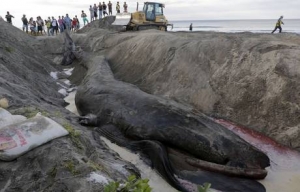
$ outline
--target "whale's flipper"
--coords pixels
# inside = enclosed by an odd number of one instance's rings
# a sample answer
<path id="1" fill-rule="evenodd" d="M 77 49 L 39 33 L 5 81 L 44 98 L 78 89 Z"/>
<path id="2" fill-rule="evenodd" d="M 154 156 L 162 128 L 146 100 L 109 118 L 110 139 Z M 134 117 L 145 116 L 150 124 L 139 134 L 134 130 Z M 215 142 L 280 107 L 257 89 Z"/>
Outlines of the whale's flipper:
<path id="1" fill-rule="evenodd" d="M 79 122 L 81 125 L 90 126 L 97 126 L 99 122 L 98 123 L 98 119 L 96 115 L 92 114 L 90 114 L 83 116 L 79 116 Z"/>
<path id="2" fill-rule="evenodd" d="M 177 178 L 175 177 L 174 170 L 169 160 L 168 154 L 165 147 L 161 142 L 149 140 L 141 140 L 143 141 L 139 141 L 133 142 L 134 144 L 139 146 L 141 151 L 148 156 L 151 160 L 153 166 L 168 183 L 178 190 L 184 192 L 189 191 L 185 189 L 181 184 Z"/>

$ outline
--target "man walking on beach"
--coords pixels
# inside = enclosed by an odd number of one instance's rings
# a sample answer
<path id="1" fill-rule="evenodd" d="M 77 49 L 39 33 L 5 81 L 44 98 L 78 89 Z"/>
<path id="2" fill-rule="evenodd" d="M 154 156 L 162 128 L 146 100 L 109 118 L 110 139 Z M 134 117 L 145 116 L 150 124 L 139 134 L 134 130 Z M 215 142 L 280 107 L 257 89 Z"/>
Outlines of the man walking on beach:
<path id="1" fill-rule="evenodd" d="M 28 21 L 25 14 L 24 14 L 21 20 L 22 20 L 23 24 L 23 28 L 22 26 L 23 31 L 23 33 L 26 28 L 26 33 L 28 33 Z"/>
<path id="2" fill-rule="evenodd" d="M 7 15 L 5 17 L 8 23 L 12 24 L 12 18 L 14 18 L 14 16 L 10 15 L 10 14 L 7 10 Z"/>
<path id="3" fill-rule="evenodd" d="M 191 32 L 193 29 L 193 25 L 192 27 L 193 24 L 191 22 L 189 29 Z"/>
<path id="4" fill-rule="evenodd" d="M 276 24 L 275 29 L 271 32 L 273 33 L 278 29 L 279 29 L 279 33 L 283 32 L 282 31 L 281 24 L 285 25 L 284 24 L 282 21 L 283 17 L 282 15 L 278 20 Z"/>

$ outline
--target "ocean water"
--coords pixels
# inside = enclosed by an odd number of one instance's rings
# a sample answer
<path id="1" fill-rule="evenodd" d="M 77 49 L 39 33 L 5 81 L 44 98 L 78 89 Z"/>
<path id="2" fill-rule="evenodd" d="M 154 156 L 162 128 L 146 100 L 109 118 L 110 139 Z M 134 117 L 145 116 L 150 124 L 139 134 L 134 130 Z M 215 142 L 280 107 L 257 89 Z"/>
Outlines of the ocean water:
<path id="1" fill-rule="evenodd" d="M 189 27 L 192 22 L 193 24 L 193 31 L 208 31 L 227 32 L 231 33 L 242 32 L 265 33 L 271 33 L 274 28 L 277 21 L 275 18 L 271 20 L 204 20 L 182 21 L 170 21 L 174 26 L 173 30 L 169 31 L 189 31 Z M 284 25 L 282 25 L 282 32 L 296 33 L 300 33 L 300 19 L 283 19 Z"/>

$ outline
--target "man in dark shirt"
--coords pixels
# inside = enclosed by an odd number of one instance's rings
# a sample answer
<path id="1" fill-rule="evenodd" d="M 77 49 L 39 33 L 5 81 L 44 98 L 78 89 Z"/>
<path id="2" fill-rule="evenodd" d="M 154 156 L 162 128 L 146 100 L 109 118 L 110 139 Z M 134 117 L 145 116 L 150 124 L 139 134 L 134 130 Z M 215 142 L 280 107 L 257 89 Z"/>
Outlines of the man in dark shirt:
<path id="1" fill-rule="evenodd" d="M 14 16 L 10 15 L 10 14 L 8 11 L 6 16 L 5 16 L 8 23 L 12 24 L 12 18 L 14 18 Z"/>
<path id="2" fill-rule="evenodd" d="M 108 4 L 109 15 L 112 15 L 112 4 L 110 0 Z"/>
<path id="3" fill-rule="evenodd" d="M 108 14 L 106 10 L 107 6 L 104 1 L 102 5 L 103 10 L 103 14 L 104 18 L 106 14 L 107 16 Z"/>
<path id="4" fill-rule="evenodd" d="M 28 33 L 28 21 L 25 14 L 24 14 L 21 20 L 22 20 L 23 24 L 23 28 L 22 26 L 23 32 L 26 28 L 26 33 Z"/>

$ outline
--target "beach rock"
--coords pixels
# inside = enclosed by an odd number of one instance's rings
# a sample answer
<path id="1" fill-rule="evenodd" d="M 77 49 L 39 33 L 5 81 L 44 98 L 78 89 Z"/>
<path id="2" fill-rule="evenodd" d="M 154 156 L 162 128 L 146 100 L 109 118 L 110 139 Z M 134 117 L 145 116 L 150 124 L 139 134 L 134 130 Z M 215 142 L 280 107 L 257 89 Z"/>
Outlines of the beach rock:
<path id="1" fill-rule="evenodd" d="M 8 100 L 6 98 L 2 98 L 1 100 L 0 98 L 0 107 L 3 108 L 8 108 L 9 104 Z"/>
<path id="2" fill-rule="evenodd" d="M 121 33 L 107 33 L 100 29 L 92 29 L 93 40 L 78 40 L 78 44 L 82 41 L 86 44 L 90 44 L 90 50 L 97 52 L 99 50 L 105 51 L 109 62 L 116 78 L 136 85 L 143 90 L 149 93 L 173 99 L 179 102 L 191 104 L 194 108 L 207 114 L 230 120 L 236 123 L 258 131 L 274 139 L 280 143 L 300 150 L 300 142 L 298 138 L 300 134 L 300 126 L 298 118 L 300 111 L 299 82 L 300 72 L 297 66 L 300 62 L 300 35 L 289 33 L 277 35 L 268 34 L 234 33 L 201 32 L 191 33 L 182 32 L 168 33 L 152 30 Z"/>
<path id="3" fill-rule="evenodd" d="M 109 30 L 114 31 L 120 31 L 124 29 L 124 27 L 122 26 L 116 26 L 111 24 L 115 21 L 116 16 L 107 16 L 102 19 L 97 20 L 93 21 L 86 25 L 77 32 L 79 33 L 83 33 L 88 32 L 92 29 L 98 29 L 100 28 Z"/>
<path id="4" fill-rule="evenodd" d="M 23 32 L 5 22 L 0 22 L 1 31 L 0 32 L 0 77 L 0 98 L 5 98 L 9 100 L 10 106 L 19 107 L 26 103 L 28 105 L 41 102 L 47 102 L 56 105 L 63 105 L 62 96 L 57 92 L 52 90 L 56 90 L 59 88 L 49 74 L 52 71 L 58 70 L 53 63 L 42 56 L 41 50 L 36 50 L 33 45 L 35 41 L 34 37 L 27 35 Z"/>

